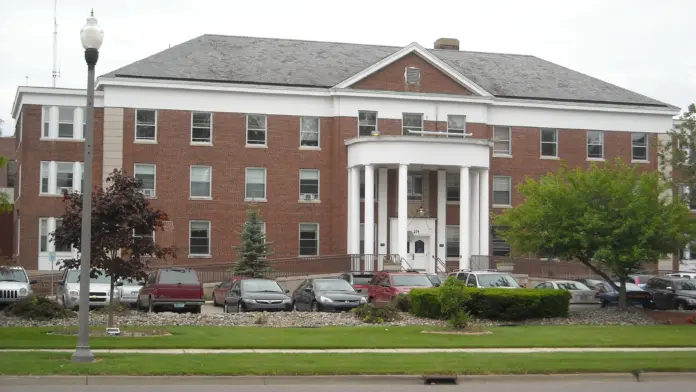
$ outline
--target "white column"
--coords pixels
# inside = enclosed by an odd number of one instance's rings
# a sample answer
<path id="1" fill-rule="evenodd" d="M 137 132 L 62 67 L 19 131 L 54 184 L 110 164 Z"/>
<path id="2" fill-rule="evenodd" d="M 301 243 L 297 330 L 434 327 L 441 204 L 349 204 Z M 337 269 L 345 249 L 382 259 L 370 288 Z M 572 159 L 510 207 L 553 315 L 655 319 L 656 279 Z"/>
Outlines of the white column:
<path id="1" fill-rule="evenodd" d="M 479 237 L 480 219 L 479 210 L 480 212 L 479 181 L 479 170 L 472 170 L 470 174 L 471 178 L 471 218 L 470 230 L 471 236 L 471 255 L 480 255 L 480 241 Z"/>
<path id="2" fill-rule="evenodd" d="M 347 182 L 347 189 L 348 193 L 347 198 L 347 245 L 346 249 L 348 254 L 355 254 L 354 250 L 352 246 L 352 237 L 353 215 L 354 216 L 352 199 L 353 195 L 352 182 L 352 173 L 354 169 L 349 167 L 348 169 Z"/>
<path id="3" fill-rule="evenodd" d="M 81 162 L 75 162 L 73 165 L 73 189 L 78 192 L 82 192 L 81 186 L 82 178 L 84 173 L 83 173 L 82 169 L 83 163 Z"/>
<path id="4" fill-rule="evenodd" d="M 49 186 L 48 184 L 49 189 L 49 193 L 59 193 L 59 190 L 57 188 L 57 162 L 55 161 L 50 161 L 49 166 Z"/>
<path id="5" fill-rule="evenodd" d="M 44 122 L 48 121 L 49 125 L 49 138 L 58 138 L 58 134 L 59 112 L 59 108 L 56 106 L 51 106 L 48 111 L 49 118 L 47 119 L 44 118 Z M 42 125 L 42 133 L 43 131 L 43 123 Z"/>
<path id="6" fill-rule="evenodd" d="M 407 248 L 408 239 L 407 236 L 408 218 L 407 214 L 408 210 L 408 202 L 407 187 L 408 165 L 404 164 L 399 164 L 398 181 L 398 214 L 397 218 L 398 233 L 397 237 L 398 243 L 398 254 L 406 261 L 408 255 Z"/>
<path id="7" fill-rule="evenodd" d="M 480 241 L 479 250 L 479 254 L 483 256 L 488 256 L 489 254 L 490 241 L 489 236 L 490 236 L 489 217 L 490 209 L 489 200 L 489 169 L 481 169 L 479 177 L 480 198 L 479 202 L 480 206 L 479 208 L 480 212 L 479 229 Z"/>
<path id="8" fill-rule="evenodd" d="M 351 175 L 351 194 L 352 192 L 351 203 L 352 217 L 351 232 L 350 236 L 352 245 L 351 248 L 353 254 L 358 254 L 360 247 L 360 174 L 360 167 L 357 166 L 352 168 Z"/>
<path id="9" fill-rule="evenodd" d="M 377 253 L 381 255 L 387 255 L 388 229 L 388 168 L 379 168 L 378 173 L 378 237 L 378 244 Z M 382 271 L 383 267 L 382 263 L 383 261 L 381 257 L 378 261 L 377 269 Z"/>
<path id="10" fill-rule="evenodd" d="M 374 230 L 375 226 L 375 190 L 374 165 L 365 165 L 365 197 L 364 220 L 364 232 L 365 254 L 368 255 L 374 255 L 375 234 Z M 365 270 L 370 271 L 374 270 L 374 256 L 366 258 L 365 266 Z"/>
<path id="11" fill-rule="evenodd" d="M 470 256 L 470 235 L 469 231 L 470 223 L 470 184 L 469 167 L 461 167 L 460 172 L 460 215 L 459 224 L 460 246 L 460 254 L 459 269 L 466 269 L 470 268 L 469 258 Z"/>
<path id="12" fill-rule="evenodd" d="M 447 174 L 445 170 L 438 170 L 437 179 L 437 221 L 436 226 L 437 234 L 437 257 L 444 262 L 446 262 L 446 212 L 447 206 Z M 436 270 L 441 267 L 436 264 Z"/>
<path id="13" fill-rule="evenodd" d="M 84 115 L 82 107 L 77 107 L 74 109 L 73 124 L 74 139 L 83 139 L 84 137 L 83 133 L 84 129 Z"/>

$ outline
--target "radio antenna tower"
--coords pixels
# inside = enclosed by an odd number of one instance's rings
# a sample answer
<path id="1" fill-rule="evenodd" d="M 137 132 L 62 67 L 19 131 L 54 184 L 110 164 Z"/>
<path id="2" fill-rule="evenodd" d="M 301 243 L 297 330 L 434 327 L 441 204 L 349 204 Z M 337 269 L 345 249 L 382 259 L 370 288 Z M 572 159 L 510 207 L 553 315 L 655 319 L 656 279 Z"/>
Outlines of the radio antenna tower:
<path id="1" fill-rule="evenodd" d="M 53 59 L 52 80 L 53 80 L 52 84 L 55 89 L 57 79 L 60 75 L 60 71 L 58 70 L 57 59 L 57 48 L 58 44 L 57 37 L 58 33 L 57 14 L 57 0 L 54 0 L 54 20 L 53 43 Z"/>

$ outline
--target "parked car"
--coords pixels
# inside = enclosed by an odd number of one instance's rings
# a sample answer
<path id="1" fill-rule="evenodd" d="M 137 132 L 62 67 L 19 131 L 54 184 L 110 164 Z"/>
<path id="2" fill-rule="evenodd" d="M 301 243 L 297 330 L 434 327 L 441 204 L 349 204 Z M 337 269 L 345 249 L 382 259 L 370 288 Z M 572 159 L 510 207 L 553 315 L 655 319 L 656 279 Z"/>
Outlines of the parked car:
<path id="1" fill-rule="evenodd" d="M 231 288 L 234 283 L 241 279 L 246 279 L 246 277 L 239 277 L 235 276 L 226 279 L 218 285 L 213 289 L 212 296 L 213 306 L 220 306 L 224 305 L 225 298 L 226 298 Z"/>
<path id="2" fill-rule="evenodd" d="M 667 310 L 675 309 L 680 310 L 689 310 L 696 309 L 696 282 L 690 279 L 669 277 L 654 277 L 648 281 L 645 289 L 652 294 L 656 309 Z"/>
<path id="3" fill-rule="evenodd" d="M 599 285 L 601 285 L 607 283 L 602 280 L 595 279 L 589 278 L 583 278 L 581 279 L 576 279 L 575 281 L 582 283 L 591 289 L 596 290 L 598 289 Z"/>
<path id="4" fill-rule="evenodd" d="M 635 284 L 626 282 L 626 293 L 628 305 L 636 306 L 639 305 L 645 308 L 654 308 L 654 303 L 652 294 L 649 292 L 644 290 Z M 600 301 L 601 307 L 617 305 L 619 301 L 619 292 L 614 289 L 609 283 L 604 283 L 599 285 L 597 295 Z M 619 286 L 619 281 L 614 283 Z"/>
<path id="5" fill-rule="evenodd" d="M 366 296 L 368 295 L 369 284 L 374 276 L 374 272 L 346 272 L 338 277 L 345 280 L 352 285 L 356 292 Z"/>
<path id="6" fill-rule="evenodd" d="M 66 309 L 79 309 L 80 283 L 80 269 L 70 269 L 64 271 L 60 280 L 58 283 L 57 296 Z M 96 270 L 97 277 L 91 276 L 89 287 L 89 304 L 90 308 L 97 308 L 109 306 L 111 302 L 110 290 L 111 288 L 111 279 L 104 271 Z M 114 287 L 114 300 L 118 301 L 119 291 Z"/>
<path id="7" fill-rule="evenodd" d="M 637 285 L 642 288 L 645 288 L 646 285 L 649 280 L 654 277 L 654 275 L 642 274 L 633 274 L 628 276 L 629 278 L 629 282 Z"/>
<path id="8" fill-rule="evenodd" d="M 442 285 L 443 281 L 442 277 L 439 275 L 435 273 L 425 273 L 424 275 L 428 278 L 433 285 L 435 287 L 439 287 Z"/>
<path id="9" fill-rule="evenodd" d="M 200 313 L 201 308 L 205 301 L 203 286 L 195 270 L 188 268 L 182 268 L 165 268 L 150 274 L 145 284 L 140 290 L 137 303 L 138 309 L 147 309 L 148 312 L 155 312 L 161 309 L 180 310 L 186 310 L 196 313 Z"/>
<path id="10" fill-rule="evenodd" d="M 143 282 L 139 282 L 133 279 L 126 279 L 120 281 L 121 285 L 115 288 L 119 293 L 120 303 L 125 306 L 132 307 L 136 306 L 140 290 L 143 286 Z"/>
<path id="11" fill-rule="evenodd" d="M 24 298 L 31 297 L 33 294 L 32 285 L 36 284 L 37 280 L 29 280 L 27 273 L 23 267 L 16 266 L 0 268 L 0 305 L 12 304 Z"/>
<path id="12" fill-rule="evenodd" d="M 692 279 L 696 279 L 696 273 L 684 272 L 681 272 L 677 273 L 670 273 L 665 276 L 679 278 Z"/>
<path id="13" fill-rule="evenodd" d="M 314 312 L 327 311 L 346 311 L 357 307 L 368 302 L 366 298 L 355 290 L 350 284 L 343 279 L 333 278 L 328 278 L 324 279 L 308 279 L 301 283 L 292 295 L 292 299 L 293 309 L 297 311 L 310 311 Z"/>
<path id="14" fill-rule="evenodd" d="M 377 306 L 390 303 L 394 297 L 400 294 L 408 294 L 414 288 L 421 288 L 434 287 L 429 278 L 423 274 L 416 272 L 398 272 L 382 271 L 375 274 L 375 275 L 370 283 L 367 301 Z"/>
<path id="15" fill-rule="evenodd" d="M 534 289 L 550 289 L 569 290 L 572 296 L 570 303 L 573 304 L 583 304 L 592 303 L 596 304 L 600 303 L 599 299 L 595 297 L 595 290 L 591 289 L 582 283 L 574 281 L 560 280 L 555 281 L 550 281 L 542 282 L 535 286 Z"/>
<path id="16" fill-rule="evenodd" d="M 459 280 L 464 281 L 467 287 L 484 288 L 500 288 L 515 289 L 522 288 L 519 284 L 510 274 L 493 270 L 475 271 L 465 270 L 461 270 L 450 273 L 447 277 L 454 276 Z"/>
<path id="17" fill-rule="evenodd" d="M 290 291 L 282 289 L 276 281 L 269 279 L 258 279 L 247 278 L 243 279 L 236 279 L 224 300 L 223 304 L 225 313 L 236 312 L 259 311 L 288 311 L 292 310 L 292 299 L 286 294 Z"/>

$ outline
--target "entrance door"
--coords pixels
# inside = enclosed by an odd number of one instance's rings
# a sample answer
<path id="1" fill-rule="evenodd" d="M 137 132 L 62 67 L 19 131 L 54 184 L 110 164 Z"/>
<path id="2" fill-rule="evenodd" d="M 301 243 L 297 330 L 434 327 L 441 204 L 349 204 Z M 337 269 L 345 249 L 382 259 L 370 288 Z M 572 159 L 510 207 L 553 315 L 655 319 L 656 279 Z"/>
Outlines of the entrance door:
<path id="1" fill-rule="evenodd" d="M 419 270 L 426 270 L 427 256 L 427 251 L 429 244 L 428 237 L 413 237 L 409 243 L 409 260 L 407 260 L 411 267 L 411 268 Z"/>

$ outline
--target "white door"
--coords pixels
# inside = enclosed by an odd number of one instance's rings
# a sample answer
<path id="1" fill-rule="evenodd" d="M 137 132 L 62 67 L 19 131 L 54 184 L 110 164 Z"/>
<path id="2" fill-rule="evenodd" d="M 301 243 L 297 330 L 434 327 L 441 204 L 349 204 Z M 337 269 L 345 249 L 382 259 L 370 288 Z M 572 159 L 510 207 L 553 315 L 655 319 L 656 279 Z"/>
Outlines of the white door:
<path id="1" fill-rule="evenodd" d="M 408 247 L 409 259 L 407 261 L 411 268 L 419 270 L 426 270 L 426 265 L 428 258 L 427 250 L 429 245 L 428 237 L 413 237 L 409 242 Z"/>

